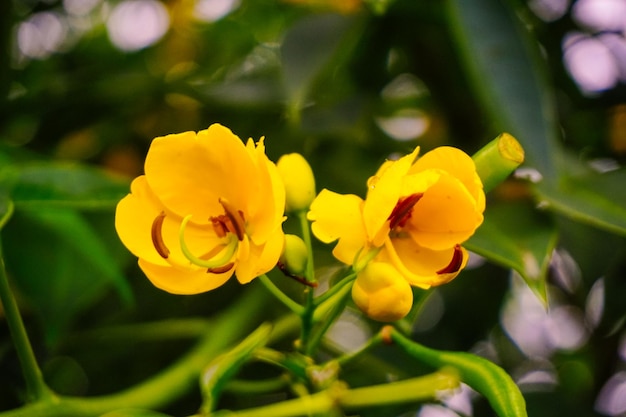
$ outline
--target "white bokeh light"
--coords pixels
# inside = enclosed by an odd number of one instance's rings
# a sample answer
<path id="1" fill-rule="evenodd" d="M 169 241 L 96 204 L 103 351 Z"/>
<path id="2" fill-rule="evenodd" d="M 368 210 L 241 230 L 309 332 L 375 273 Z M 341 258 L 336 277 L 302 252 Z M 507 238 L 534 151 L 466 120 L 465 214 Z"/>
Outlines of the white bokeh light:
<path id="1" fill-rule="evenodd" d="M 152 0 L 129 0 L 120 3 L 114 7 L 107 21 L 107 28 L 109 37 L 112 43 L 121 50 L 129 51 L 133 51 L 145 48 L 155 43 L 159 40 L 167 33 L 169 26 L 169 16 L 165 7 L 162 3 Z"/>
<path id="2" fill-rule="evenodd" d="M 194 14 L 197 19 L 207 22 L 214 22 L 226 16 L 238 7 L 240 2 L 239 0 L 198 0 L 194 9 Z"/>
<path id="3" fill-rule="evenodd" d="M 549 22 L 557 20 L 564 16 L 568 10 L 570 2 L 569 0 L 530 0 L 528 4 L 529 8 L 539 17 L 543 20 Z"/>
<path id="4" fill-rule="evenodd" d="M 50 12 L 41 12 L 32 15 L 28 20 L 20 24 L 17 28 L 17 41 L 20 52 L 25 56 L 32 58 L 45 58 L 55 52 L 59 51 L 67 38 L 67 26 L 62 16 L 56 13 Z"/>
<path id="5" fill-rule="evenodd" d="M 591 30 L 600 32 L 605 31 L 622 31 L 626 29 L 626 1 L 622 0 L 579 0 L 572 6 L 572 16 L 578 24 Z"/>
<path id="6" fill-rule="evenodd" d="M 563 45 L 564 54 L 563 57 L 565 66 L 583 93 L 591 95 L 605 91 L 615 87 L 619 80 L 620 74 L 618 66 L 614 56 L 606 45 L 596 38 L 579 33 L 571 33 L 564 38 Z"/>

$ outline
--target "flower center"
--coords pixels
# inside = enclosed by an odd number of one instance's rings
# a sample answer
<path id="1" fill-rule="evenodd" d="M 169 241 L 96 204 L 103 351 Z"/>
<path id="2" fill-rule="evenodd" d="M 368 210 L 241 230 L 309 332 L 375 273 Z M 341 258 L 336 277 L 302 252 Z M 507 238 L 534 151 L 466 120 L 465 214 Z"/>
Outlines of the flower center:
<path id="1" fill-rule="evenodd" d="M 232 260 L 239 247 L 239 243 L 245 239 L 245 221 L 243 212 L 237 209 L 226 199 L 220 197 L 219 202 L 224 209 L 224 213 L 210 218 L 213 229 L 219 238 L 224 238 L 222 242 L 201 256 L 197 256 L 191 252 L 186 243 L 184 234 L 192 215 L 184 216 L 179 229 L 179 243 L 184 256 L 193 264 L 200 267 L 207 268 L 208 273 L 225 273 L 232 269 L 235 264 Z M 162 228 L 166 215 L 163 211 L 153 220 L 151 235 L 154 247 L 161 257 L 168 259 L 170 252 L 163 239 Z"/>
<path id="2" fill-rule="evenodd" d="M 404 227 L 412 215 L 413 208 L 423 195 L 423 193 L 416 193 L 405 197 L 401 197 L 398 201 L 392 212 L 388 218 L 390 222 L 390 230 L 393 230 L 397 227 Z"/>

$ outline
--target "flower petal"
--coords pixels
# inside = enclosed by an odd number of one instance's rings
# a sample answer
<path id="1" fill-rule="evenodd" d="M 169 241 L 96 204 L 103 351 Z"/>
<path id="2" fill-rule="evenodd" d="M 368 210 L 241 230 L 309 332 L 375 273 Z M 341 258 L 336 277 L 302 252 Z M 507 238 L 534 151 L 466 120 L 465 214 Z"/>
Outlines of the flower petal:
<path id="1" fill-rule="evenodd" d="M 361 211 L 363 200 L 355 195 L 343 195 L 323 189 L 312 203 L 307 218 L 313 222 L 311 226 L 313 234 L 325 244 L 340 239 L 333 251 L 334 256 L 341 261 L 349 265 L 353 262 L 355 256 L 367 243 L 367 238 L 365 232 Z"/>
<path id="2" fill-rule="evenodd" d="M 155 248 L 151 235 L 152 224 L 155 218 L 164 212 L 165 208 L 151 190 L 146 181 L 145 176 L 138 176 L 131 184 L 131 192 L 119 202 L 116 208 L 115 221 L 115 228 L 122 242 L 135 256 L 143 258 L 154 264 L 167 265 L 167 261 L 159 255 Z"/>
<path id="3" fill-rule="evenodd" d="M 284 244 L 284 234 L 280 228 L 274 231 L 274 232 L 263 245 L 250 245 L 250 250 L 248 258 L 244 261 L 237 262 L 236 271 L 236 276 L 239 282 L 243 284 L 248 283 L 258 276 L 266 273 L 275 267 L 282 252 Z"/>
<path id="4" fill-rule="evenodd" d="M 247 217 L 248 231 L 250 237 L 253 242 L 258 245 L 263 244 L 268 238 L 282 223 L 284 219 L 285 201 L 285 189 L 278 171 L 275 164 L 268 159 L 265 153 L 264 143 L 263 138 L 257 143 L 256 147 L 251 139 L 248 140 L 246 147 L 256 168 L 256 193 L 248 195 L 248 204 L 244 209 Z"/>
<path id="5" fill-rule="evenodd" d="M 139 258 L 139 266 L 152 283 L 157 287 L 172 294 L 196 294 L 206 292 L 221 286 L 233 275 L 233 269 L 220 274 L 208 273 L 206 269 L 197 267 L 181 268 L 170 266 L 156 265 Z"/>
<path id="6" fill-rule="evenodd" d="M 465 186 L 470 194 L 476 201 L 476 206 L 478 211 L 484 211 L 485 205 L 485 197 L 481 180 L 476 172 L 476 168 L 474 162 L 471 157 L 461 150 L 453 147 L 443 146 L 434 149 L 428 152 L 418 159 L 415 164 L 411 167 L 410 173 L 417 173 L 433 169 L 446 171 L 452 176 L 458 178 Z"/>
<path id="7" fill-rule="evenodd" d="M 227 128 L 215 123 L 206 130 L 197 133 L 191 132 L 170 135 L 154 139 L 147 156 L 145 166 L 146 177 L 150 187 L 164 205 L 182 217 L 192 213 L 196 222 L 208 222 L 210 217 L 223 213 L 223 208 L 217 200 L 221 197 L 227 199 L 236 207 L 244 207 L 249 196 L 258 193 L 257 171 L 254 164 L 240 139 Z"/>
<path id="8" fill-rule="evenodd" d="M 449 248 L 442 250 L 433 250 L 416 245 L 410 238 L 397 238 L 392 240 L 392 247 L 386 245 L 375 260 L 380 261 L 384 261 L 392 264 L 402 272 L 405 278 L 411 285 L 426 289 L 432 286 L 440 285 L 448 282 L 454 278 L 466 265 L 468 258 L 467 252 L 462 248 L 463 258 L 457 271 L 444 274 L 438 274 L 438 271 L 443 270 L 450 265 L 455 256 L 456 251 L 455 247 Z"/>
<path id="9" fill-rule="evenodd" d="M 452 247 L 467 240 L 474 232 L 483 220 L 482 210 L 478 207 L 476 201 L 469 193 L 462 182 L 458 179 L 444 173 L 435 184 L 428 189 L 414 207 L 406 229 L 417 244 L 435 250 L 440 250 Z"/>
<path id="10" fill-rule="evenodd" d="M 381 246 L 389 229 L 382 230 L 400 197 L 402 192 L 403 177 L 406 175 L 419 152 L 419 146 L 412 153 L 392 162 L 387 161 L 381 167 L 375 176 L 371 177 L 368 181 L 368 193 L 363 208 L 363 217 L 367 235 L 372 242 L 374 246 Z"/>

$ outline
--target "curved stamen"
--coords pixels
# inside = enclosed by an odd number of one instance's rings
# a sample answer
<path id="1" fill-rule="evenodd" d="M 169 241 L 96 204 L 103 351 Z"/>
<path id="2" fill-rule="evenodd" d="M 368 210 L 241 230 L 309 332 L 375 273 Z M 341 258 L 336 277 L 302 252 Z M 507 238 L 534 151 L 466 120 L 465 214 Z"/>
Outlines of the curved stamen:
<path id="1" fill-rule="evenodd" d="M 165 212 L 162 211 L 153 221 L 151 228 L 151 236 L 153 245 L 157 252 L 162 258 L 167 259 L 169 256 L 170 252 L 164 242 L 162 234 L 162 229 L 164 220 L 166 216 Z"/>
<path id="2" fill-rule="evenodd" d="M 416 193 L 400 199 L 394 208 L 388 219 L 390 222 L 389 226 L 391 230 L 395 229 L 397 226 L 404 227 L 406 223 L 410 218 L 412 213 L 412 209 L 422 197 L 424 193 Z"/>
<path id="3" fill-rule="evenodd" d="M 453 256 L 449 264 L 445 267 L 436 272 L 440 275 L 445 274 L 454 273 L 458 272 L 461 268 L 463 263 L 463 251 L 458 243 L 454 248 Z"/>
<path id="4" fill-rule="evenodd" d="M 234 230 L 228 230 L 232 233 L 236 234 L 239 241 L 243 240 L 245 232 L 245 223 L 241 212 L 236 209 L 229 201 L 224 198 L 217 199 L 224 209 L 226 215 L 230 221 L 227 225 L 232 227 Z"/>
<path id="5" fill-rule="evenodd" d="M 230 270 L 234 267 L 234 262 L 231 262 L 221 267 L 209 268 L 207 268 L 207 273 L 216 273 L 214 274 L 224 273 Z"/>
<path id="6" fill-rule="evenodd" d="M 228 241 L 222 250 L 221 250 L 213 257 L 207 260 L 202 259 L 192 254 L 186 244 L 184 237 L 184 233 L 187 225 L 192 216 L 193 215 L 187 215 L 181 223 L 179 231 L 179 241 L 181 249 L 184 255 L 192 264 L 209 269 L 221 269 L 226 267 L 230 263 L 238 248 L 238 241 L 236 236 L 232 234 L 228 235 Z M 233 267 L 231 266 L 226 271 Z"/>

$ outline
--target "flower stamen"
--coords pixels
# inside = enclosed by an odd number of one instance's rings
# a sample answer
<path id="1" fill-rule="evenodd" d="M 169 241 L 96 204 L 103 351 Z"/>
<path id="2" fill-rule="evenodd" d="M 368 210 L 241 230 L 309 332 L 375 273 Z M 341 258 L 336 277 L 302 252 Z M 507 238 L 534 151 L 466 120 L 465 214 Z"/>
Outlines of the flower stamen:
<path id="1" fill-rule="evenodd" d="M 237 237 L 239 241 L 243 240 L 245 233 L 245 222 L 242 211 L 236 209 L 229 201 L 224 198 L 220 197 L 218 201 L 222 206 L 224 208 L 225 214 L 229 221 L 224 223 L 229 232 L 234 233 Z"/>
<path id="2" fill-rule="evenodd" d="M 211 268 L 207 268 L 207 273 L 212 273 L 216 274 L 228 272 L 230 270 L 234 267 L 234 262 L 228 262 L 230 263 L 224 265 L 220 267 Z"/>
<path id="3" fill-rule="evenodd" d="M 416 193 L 408 196 L 400 198 L 397 203 L 392 212 L 388 218 L 390 222 L 390 230 L 394 230 L 397 226 L 404 227 L 407 221 L 411 218 L 412 210 L 415 205 L 422 197 L 424 193 Z"/>
<path id="4" fill-rule="evenodd" d="M 458 272 L 462 266 L 463 260 L 463 252 L 460 245 L 456 244 L 454 248 L 453 256 L 450 263 L 445 267 L 437 272 L 438 275 L 453 273 Z"/>
<path id="5" fill-rule="evenodd" d="M 153 221 L 151 228 L 151 236 L 153 244 L 157 252 L 162 258 L 167 259 L 169 256 L 170 251 L 165 244 L 163 239 L 162 232 L 163 223 L 166 216 L 165 212 L 161 212 Z"/>
<path id="6" fill-rule="evenodd" d="M 212 272 L 212 270 L 216 270 L 224 272 L 229 270 L 235 265 L 229 265 L 239 246 L 237 237 L 233 234 L 229 235 L 227 243 L 220 249 L 217 252 L 214 256 L 209 259 L 203 259 L 192 254 L 187 245 L 184 238 L 184 233 L 188 223 L 192 216 L 193 215 L 187 215 L 181 223 L 179 231 L 179 241 L 181 250 L 186 258 L 193 264 L 200 267 L 207 268 L 208 272 Z M 213 253 L 215 249 L 209 252 L 209 254 Z"/>

